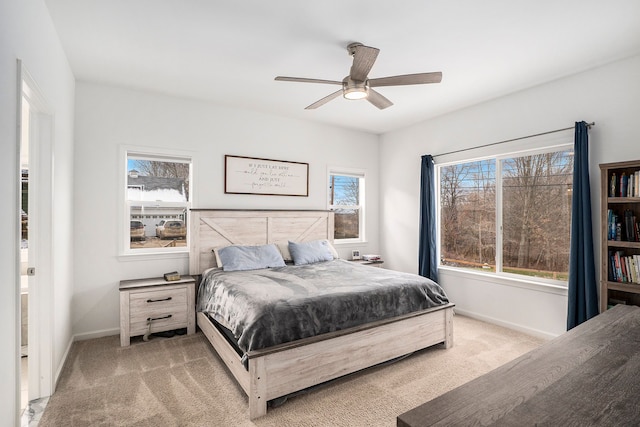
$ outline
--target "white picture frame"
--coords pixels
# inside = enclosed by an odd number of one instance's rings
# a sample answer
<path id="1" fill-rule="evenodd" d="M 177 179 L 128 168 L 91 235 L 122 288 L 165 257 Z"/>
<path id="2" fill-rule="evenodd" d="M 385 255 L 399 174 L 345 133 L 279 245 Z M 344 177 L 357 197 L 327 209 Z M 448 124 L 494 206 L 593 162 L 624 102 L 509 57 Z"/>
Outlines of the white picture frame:
<path id="1" fill-rule="evenodd" d="M 279 195 L 286 196 L 297 196 L 308 197 L 309 191 L 308 181 L 309 175 L 309 164 L 307 163 L 239 156 L 225 155 L 225 194 Z"/>

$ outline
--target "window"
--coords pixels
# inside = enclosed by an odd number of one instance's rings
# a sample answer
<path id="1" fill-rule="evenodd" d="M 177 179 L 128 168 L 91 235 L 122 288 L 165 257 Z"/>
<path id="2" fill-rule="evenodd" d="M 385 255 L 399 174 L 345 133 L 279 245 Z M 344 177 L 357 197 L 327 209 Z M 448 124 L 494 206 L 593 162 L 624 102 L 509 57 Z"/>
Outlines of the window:
<path id="1" fill-rule="evenodd" d="M 125 218 L 126 216 L 125 253 L 184 251 L 187 247 L 187 215 L 190 204 L 191 170 L 191 159 L 186 157 L 164 156 L 143 153 L 127 152 L 126 159 Z"/>
<path id="2" fill-rule="evenodd" d="M 572 188 L 573 150 L 570 146 L 551 151 L 438 166 L 440 186 L 440 251 L 441 265 L 504 274 L 512 274 L 566 282 L 568 278 Z"/>
<path id="3" fill-rule="evenodd" d="M 334 211 L 334 221 L 335 227 L 334 236 L 335 242 L 361 242 L 365 240 L 364 235 L 364 215 L 365 205 L 364 201 L 365 187 L 365 179 L 364 172 L 329 170 L 329 209 Z"/>

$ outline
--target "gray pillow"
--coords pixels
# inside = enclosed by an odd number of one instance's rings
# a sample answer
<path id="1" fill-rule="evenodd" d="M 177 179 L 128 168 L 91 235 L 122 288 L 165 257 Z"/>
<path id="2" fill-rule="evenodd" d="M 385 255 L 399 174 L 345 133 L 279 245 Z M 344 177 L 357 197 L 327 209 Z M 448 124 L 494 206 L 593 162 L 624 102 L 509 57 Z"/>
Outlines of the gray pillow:
<path id="1" fill-rule="evenodd" d="M 333 260 L 334 257 L 330 248 L 328 240 L 317 240 L 309 242 L 297 243 L 289 241 L 289 250 L 295 265 L 299 265 L 310 264 L 318 262 Z"/>
<path id="2" fill-rule="evenodd" d="M 272 244 L 267 245 L 253 246 L 230 246 L 220 249 L 218 252 L 224 271 L 239 271 L 260 269 L 285 266 L 284 260 L 276 246 Z"/>
<path id="3" fill-rule="evenodd" d="M 275 243 L 281 254 L 286 264 L 287 263 L 292 263 L 293 261 L 291 254 L 290 254 L 288 242 L 275 242 Z M 322 239 L 322 241 L 326 241 L 330 251 L 331 251 L 334 259 L 338 259 L 340 258 L 338 253 L 334 246 L 326 239 Z"/>

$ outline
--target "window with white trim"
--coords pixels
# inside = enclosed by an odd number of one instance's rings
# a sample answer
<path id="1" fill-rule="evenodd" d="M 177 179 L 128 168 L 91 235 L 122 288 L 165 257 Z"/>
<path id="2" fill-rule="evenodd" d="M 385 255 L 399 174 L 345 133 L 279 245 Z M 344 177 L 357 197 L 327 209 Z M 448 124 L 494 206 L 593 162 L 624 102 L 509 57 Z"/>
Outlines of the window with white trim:
<path id="1" fill-rule="evenodd" d="M 365 213 L 365 176 L 364 171 L 329 169 L 329 176 L 328 190 L 329 197 L 328 206 L 330 210 L 334 211 L 334 241 L 337 243 L 360 242 L 365 241 L 364 223 Z"/>
<path id="2" fill-rule="evenodd" d="M 191 158 L 186 157 L 127 151 L 126 155 L 125 204 L 125 253 L 141 253 L 184 252 L 188 247 L 187 241 L 188 231 L 188 210 L 190 206 L 191 180 Z"/>
<path id="3" fill-rule="evenodd" d="M 438 165 L 440 208 L 439 224 L 440 228 L 440 265 L 449 267 L 495 273 L 501 275 L 515 275 L 543 282 L 549 281 L 565 285 L 568 279 L 572 189 L 573 147 L 566 145 L 550 149 L 513 155 Z"/>

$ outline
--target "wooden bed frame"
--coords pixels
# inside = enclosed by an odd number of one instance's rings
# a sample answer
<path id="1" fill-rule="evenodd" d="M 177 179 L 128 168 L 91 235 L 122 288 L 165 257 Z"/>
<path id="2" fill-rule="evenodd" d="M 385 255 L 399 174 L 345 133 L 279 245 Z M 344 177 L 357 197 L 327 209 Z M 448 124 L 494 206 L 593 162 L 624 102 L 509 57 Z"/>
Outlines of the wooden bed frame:
<path id="1" fill-rule="evenodd" d="M 454 304 L 442 306 L 352 328 L 249 352 L 247 370 L 235 350 L 204 313 L 197 313 L 197 323 L 239 384 L 248 396 L 250 420 L 266 414 L 268 401 L 378 364 L 436 344 L 444 343 L 445 349 L 453 345 L 452 317 Z M 326 238 L 332 243 L 334 230 L 333 211 L 232 210 L 191 209 L 190 214 L 190 274 L 198 275 L 208 268 L 216 266 L 213 248 L 235 244 L 261 244 L 285 242 L 289 240 L 300 242 Z"/>

